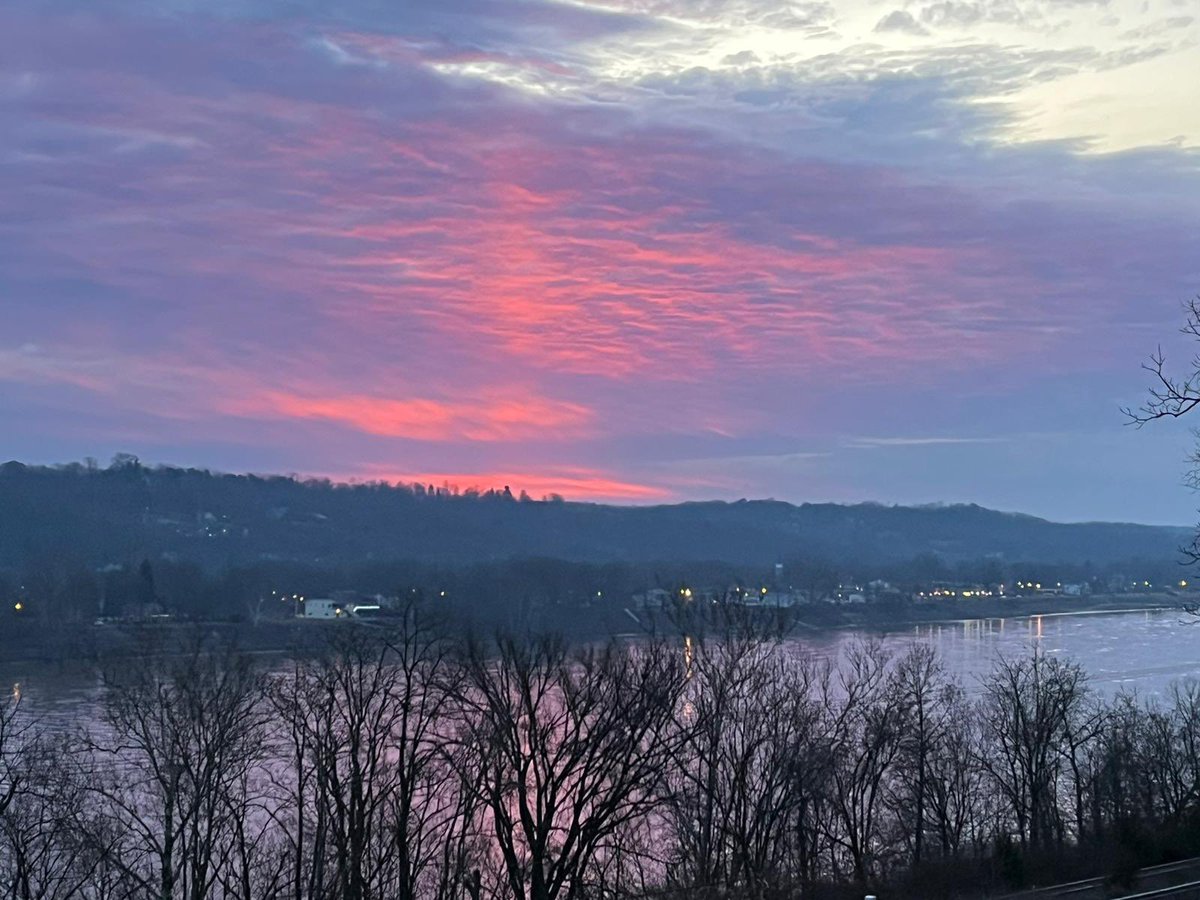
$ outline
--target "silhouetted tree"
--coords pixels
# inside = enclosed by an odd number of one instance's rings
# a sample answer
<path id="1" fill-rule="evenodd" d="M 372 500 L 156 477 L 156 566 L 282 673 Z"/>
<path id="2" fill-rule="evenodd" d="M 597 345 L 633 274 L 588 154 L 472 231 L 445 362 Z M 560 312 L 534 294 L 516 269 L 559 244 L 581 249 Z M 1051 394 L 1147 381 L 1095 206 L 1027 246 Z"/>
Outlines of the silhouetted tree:
<path id="1" fill-rule="evenodd" d="M 612 860 L 631 848 L 619 846 L 630 825 L 643 821 L 661 802 L 660 785 L 679 737 L 673 721 L 684 682 L 682 656 L 659 641 L 633 647 L 614 643 L 573 654 L 563 641 L 551 637 L 527 639 L 501 636 L 492 647 L 473 641 L 466 656 L 467 680 L 462 700 L 466 739 L 481 750 L 482 773 L 476 785 L 487 828 L 501 861 L 497 891 L 516 900 L 569 900 L 621 887 L 622 873 L 613 869 Z"/>
<path id="2" fill-rule="evenodd" d="M 1016 833 L 1022 845 L 1042 849 L 1056 839 L 1061 843 L 1065 834 L 1060 791 L 1064 751 L 1086 710 L 1087 689 L 1086 678 L 1080 667 L 1036 651 L 1026 658 L 1001 659 L 985 681 L 980 709 L 984 740 L 981 761 L 1006 802 Z"/>
<path id="3" fill-rule="evenodd" d="M 468 855 L 457 832 L 465 826 L 456 766 L 452 754 L 454 718 L 448 705 L 456 695 L 459 669 L 444 638 L 412 601 L 388 628 L 370 629 L 349 624 L 332 632 L 327 652 L 276 681 L 271 694 L 293 768 L 286 781 L 291 817 L 289 829 L 292 897 L 319 898 L 331 891 L 344 900 L 391 898 L 414 900 L 426 890 L 450 894 L 463 873 L 439 871 L 439 864 L 462 865 Z"/>
<path id="4" fill-rule="evenodd" d="M 211 896 L 232 856 L 229 845 L 244 841 L 243 827 L 256 800 L 252 772 L 264 758 L 264 713 L 262 680 L 246 658 L 225 650 L 215 651 L 198 644 L 174 654 L 150 656 L 106 670 L 101 725 L 87 739 L 97 762 L 108 766 L 88 781 L 102 814 L 100 826 L 123 834 L 119 851 L 110 857 L 113 863 L 147 895 L 167 900 L 202 900 Z"/>
<path id="5" fill-rule="evenodd" d="M 1182 375 L 1168 373 L 1165 354 L 1160 346 L 1143 366 L 1154 378 L 1145 403 L 1138 408 L 1126 407 L 1122 409 L 1128 422 L 1139 428 L 1156 420 L 1182 418 L 1200 406 L 1200 353 L 1193 357 Z M 1184 311 L 1184 323 L 1180 330 L 1181 334 L 1200 343 L 1200 295 L 1186 303 Z M 1200 448 L 1192 454 L 1188 482 L 1193 489 L 1200 489 Z M 1200 562 L 1200 529 L 1190 545 L 1182 550 L 1191 563 Z"/>

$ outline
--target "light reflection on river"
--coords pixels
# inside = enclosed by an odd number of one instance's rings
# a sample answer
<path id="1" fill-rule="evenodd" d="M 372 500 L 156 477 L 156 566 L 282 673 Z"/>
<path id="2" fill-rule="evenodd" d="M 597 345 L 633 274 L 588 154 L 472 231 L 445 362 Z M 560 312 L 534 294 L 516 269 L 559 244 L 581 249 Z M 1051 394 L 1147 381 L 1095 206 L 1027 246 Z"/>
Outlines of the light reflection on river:
<path id="1" fill-rule="evenodd" d="M 1047 653 L 1082 663 L 1097 691 L 1108 695 L 1124 688 L 1148 697 L 1163 693 L 1174 680 L 1200 679 L 1200 621 L 1193 623 L 1181 610 L 1141 611 L 1035 616 L 1022 618 L 967 620 L 922 625 L 882 632 L 858 631 L 800 632 L 794 638 L 799 645 L 818 656 L 831 657 L 850 642 L 863 636 L 876 637 L 897 654 L 916 642 L 930 643 L 938 650 L 948 670 L 957 676 L 968 690 L 977 690 L 979 676 L 987 672 L 997 657 L 1025 654 L 1035 645 Z M 79 717 L 99 698 L 100 686 L 95 674 L 84 667 L 0 662 L 0 685 L 6 693 L 20 694 L 24 711 L 52 724 L 64 724 Z"/>
<path id="2" fill-rule="evenodd" d="M 1200 620 L 1194 622 L 1181 610 L 1140 610 L 1136 611 L 1048 615 L 1019 618 L 968 620 L 921 625 L 873 635 L 896 653 L 919 641 L 936 647 L 947 669 L 972 691 L 978 688 L 979 677 L 989 671 L 997 657 L 1028 654 L 1035 645 L 1045 653 L 1079 662 L 1089 675 L 1091 684 L 1099 693 L 1112 694 L 1121 690 L 1136 691 L 1143 696 L 1161 695 L 1175 681 L 1200 678 Z M 799 636 L 800 642 L 820 656 L 831 656 L 849 642 L 870 632 L 834 632 Z"/>

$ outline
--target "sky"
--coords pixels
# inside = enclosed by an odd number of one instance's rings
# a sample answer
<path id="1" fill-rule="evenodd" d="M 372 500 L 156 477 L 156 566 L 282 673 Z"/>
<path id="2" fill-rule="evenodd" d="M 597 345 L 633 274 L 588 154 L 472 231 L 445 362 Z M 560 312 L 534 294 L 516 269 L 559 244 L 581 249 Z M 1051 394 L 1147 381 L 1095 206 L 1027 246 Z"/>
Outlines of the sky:
<path id="1" fill-rule="evenodd" d="M 1182 485 L 1193 438 L 1186 422 L 1130 429 L 1119 408 L 1140 403 L 1149 380 L 1138 367 L 1159 345 L 1184 368 L 1195 351 L 1178 336 L 1183 303 L 1200 292 L 1200 32 L 1194 0 L 573 0 L 6 0 L 0 7 L 0 457 L 54 463 L 131 451 L 147 461 L 246 471 L 494 487 L 623 504 L 770 497 L 789 501 L 970 502 L 1058 519 L 1190 524 L 1200 500 Z"/>

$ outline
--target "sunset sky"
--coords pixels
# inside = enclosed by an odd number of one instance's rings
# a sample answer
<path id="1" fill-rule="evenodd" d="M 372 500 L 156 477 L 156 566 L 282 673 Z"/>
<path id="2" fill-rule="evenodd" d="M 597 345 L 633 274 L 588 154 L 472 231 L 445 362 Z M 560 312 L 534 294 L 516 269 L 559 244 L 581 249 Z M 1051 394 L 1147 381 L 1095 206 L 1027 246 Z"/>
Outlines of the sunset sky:
<path id="1" fill-rule="evenodd" d="M 1195 0 L 861 0 L 790 3 L 757 0 L 8 0 L 0 4 L 0 457 L 50 463 L 130 451 L 146 460 L 223 469 L 520 488 L 577 499 L 643 503 L 705 498 L 974 503 L 1066 520 L 1103 519 L 1188 524 L 1200 499 L 1180 486 L 1192 440 L 1185 423 L 1136 431 L 1125 426 L 1118 408 L 1139 402 L 1149 380 L 1138 366 L 1159 343 L 1181 365 L 1195 352 L 1176 335 L 1183 302 L 1200 291 L 1200 26 Z"/>

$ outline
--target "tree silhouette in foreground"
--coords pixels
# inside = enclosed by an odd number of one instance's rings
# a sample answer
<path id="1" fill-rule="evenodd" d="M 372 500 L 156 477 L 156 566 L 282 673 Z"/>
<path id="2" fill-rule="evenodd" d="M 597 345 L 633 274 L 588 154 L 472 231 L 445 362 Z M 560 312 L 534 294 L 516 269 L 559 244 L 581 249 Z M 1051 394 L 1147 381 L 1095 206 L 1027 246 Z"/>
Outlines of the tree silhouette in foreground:
<path id="1" fill-rule="evenodd" d="M 1142 367 L 1154 376 L 1145 404 L 1137 408 L 1127 407 L 1121 408 L 1128 422 L 1138 428 L 1157 420 L 1182 418 L 1200 407 L 1200 351 L 1192 357 L 1184 375 L 1174 375 L 1168 372 L 1165 354 L 1160 346 Z M 1185 303 L 1185 321 L 1180 333 L 1200 343 L 1200 295 Z M 1190 467 L 1187 474 L 1187 483 L 1193 490 L 1200 490 L 1200 446 L 1189 458 Z M 1190 564 L 1200 562 L 1200 527 L 1190 545 L 1181 549 Z M 1200 433 L 1193 431 L 1199 439 Z"/>
<path id="2" fill-rule="evenodd" d="M 121 662 L 109 670 L 78 723 L 38 721 L 14 696 L 0 699 L 0 896 L 17 900 L 638 900 L 825 900 L 874 893 L 898 900 L 936 900 L 1097 875 L 1133 876 L 1138 867 L 1200 854 L 1200 686 L 1181 686 L 1159 698 L 1094 693 L 1079 666 L 1041 652 L 999 660 L 971 694 L 923 644 L 894 655 L 878 642 L 853 642 L 831 659 L 779 638 L 770 620 L 758 621 L 708 602 L 709 626 L 698 634 L 575 647 L 558 638 L 498 635 L 489 641 L 460 640 L 442 631 L 415 605 L 388 626 L 330 625 L 323 652 L 273 666 L 206 641 Z"/>

